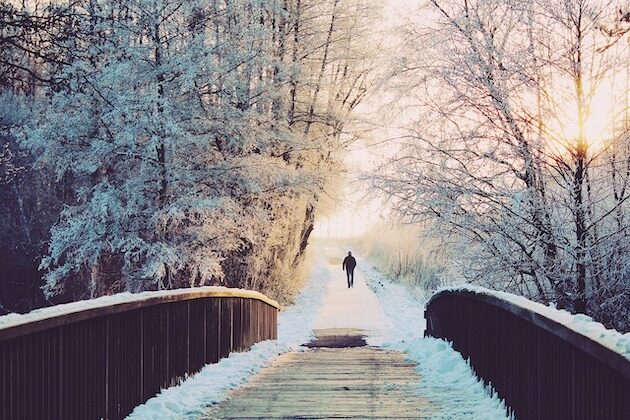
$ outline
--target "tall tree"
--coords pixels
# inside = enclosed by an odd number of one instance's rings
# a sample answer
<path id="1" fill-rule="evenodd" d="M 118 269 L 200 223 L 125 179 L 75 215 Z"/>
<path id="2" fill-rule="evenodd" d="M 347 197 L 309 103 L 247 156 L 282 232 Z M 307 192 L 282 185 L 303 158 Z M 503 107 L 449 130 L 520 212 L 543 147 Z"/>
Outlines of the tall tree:
<path id="1" fill-rule="evenodd" d="M 34 112 L 17 127 L 23 147 L 35 161 L 34 170 L 54 173 L 54 186 L 64 191 L 56 202 L 64 207 L 51 231 L 48 249 L 41 265 L 46 281 L 46 295 L 61 300 L 95 296 L 123 290 L 134 291 L 221 283 L 270 291 L 285 298 L 311 233 L 320 195 L 338 167 L 336 152 L 340 150 L 343 126 L 369 86 L 368 55 L 355 31 L 369 19 L 362 0 L 333 0 L 322 2 L 303 0 L 125 0 L 84 0 L 61 6 L 46 3 L 44 9 L 27 7 L 12 17 L 15 28 L 2 42 L 18 42 L 18 52 L 41 32 L 65 34 L 42 46 L 36 66 L 26 66 L 25 75 L 35 71 L 40 80 L 28 103 Z M 48 22 L 45 28 L 37 26 L 21 31 L 20 21 Z M 3 65 L 0 70 L 14 72 L 14 60 Z"/>
<path id="2" fill-rule="evenodd" d="M 614 199 L 615 194 L 603 178 L 609 153 L 627 139 L 607 137 L 618 116 L 612 115 L 602 131 L 594 130 L 594 111 L 607 104 L 600 101 L 602 89 L 612 89 L 611 75 L 628 63 L 624 52 L 602 48 L 605 44 L 600 27 L 615 10 L 608 1 L 538 1 L 525 4 L 507 0 L 449 1 L 431 0 L 430 22 L 413 26 L 409 34 L 408 53 L 399 78 L 415 88 L 404 99 L 417 111 L 407 137 L 398 147 L 399 152 L 374 175 L 374 185 L 392 197 L 400 214 L 411 221 L 432 221 L 439 235 L 450 235 L 461 250 L 460 272 L 462 277 L 582 312 L 597 313 L 600 292 L 615 283 L 611 279 L 620 272 L 607 262 L 626 242 L 627 233 L 611 216 L 625 207 L 625 200 Z"/>

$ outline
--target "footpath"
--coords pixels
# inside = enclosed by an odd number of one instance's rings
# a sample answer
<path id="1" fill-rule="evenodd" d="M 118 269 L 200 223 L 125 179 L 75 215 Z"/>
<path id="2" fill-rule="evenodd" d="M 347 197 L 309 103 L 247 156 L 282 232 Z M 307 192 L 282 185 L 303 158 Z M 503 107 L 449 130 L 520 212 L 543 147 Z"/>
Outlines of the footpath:
<path id="1" fill-rule="evenodd" d="M 136 408 L 128 418 L 133 419 L 294 418 L 407 418 L 497 420 L 508 418 L 504 404 L 476 378 L 468 363 L 444 341 L 424 337 L 423 302 L 410 294 L 409 289 L 386 278 L 359 256 L 355 274 L 355 287 L 348 289 L 345 274 L 341 268 L 342 260 L 349 250 L 315 245 L 312 251 L 316 254 L 308 281 L 293 305 L 283 308 L 278 317 L 278 339 L 257 343 L 248 352 L 234 353 L 215 364 L 208 365 L 178 386 L 170 387 Z"/>
<path id="2" fill-rule="evenodd" d="M 269 366 L 264 368 L 245 385 L 232 393 L 228 400 L 211 408 L 203 419 L 228 418 L 379 418 L 428 418 L 433 409 L 427 400 L 414 393 L 420 379 L 416 369 L 416 363 L 406 360 L 403 352 L 384 349 L 378 345 L 383 342 L 392 326 L 375 294 L 366 284 L 360 269 L 356 269 L 354 287 L 348 289 L 345 274 L 341 269 L 340 261 L 334 255 L 343 251 L 325 249 L 327 268 L 332 277 L 326 284 L 326 291 L 321 308 L 313 324 L 315 338 L 308 343 L 304 343 L 308 350 L 290 352 L 280 356 Z"/>

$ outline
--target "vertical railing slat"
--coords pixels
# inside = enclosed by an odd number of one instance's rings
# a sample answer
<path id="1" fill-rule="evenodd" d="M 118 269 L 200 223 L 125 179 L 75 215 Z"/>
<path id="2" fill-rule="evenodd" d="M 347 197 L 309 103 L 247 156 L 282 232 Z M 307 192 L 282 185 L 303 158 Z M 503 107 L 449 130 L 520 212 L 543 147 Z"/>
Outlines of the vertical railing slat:
<path id="1" fill-rule="evenodd" d="M 471 365 L 479 376 L 492 386 L 514 411 L 518 419 L 551 419 L 570 418 L 575 420 L 600 419 L 619 420 L 626 419 L 630 409 L 630 363 L 618 355 L 594 342 L 583 347 L 577 346 L 586 338 L 573 338 L 571 331 L 560 335 L 556 330 L 565 327 L 558 325 L 553 327 L 538 314 L 529 313 L 520 308 L 511 309 L 509 302 L 497 302 L 498 298 L 479 297 L 473 292 L 441 292 L 429 301 L 425 313 L 427 320 L 427 335 L 452 341 L 454 348 L 471 361 Z M 587 349 L 591 352 L 598 345 L 597 353 L 587 353 Z"/>
<path id="2" fill-rule="evenodd" d="M 261 300 L 230 295 L 224 296 L 209 296 L 172 301 L 71 321 L 11 338 L 0 338 L 0 419 L 121 419 L 137 405 L 159 392 L 161 388 L 178 383 L 187 375 L 197 373 L 206 363 L 215 363 L 233 351 L 244 351 L 258 341 L 277 338 L 277 308 Z"/>

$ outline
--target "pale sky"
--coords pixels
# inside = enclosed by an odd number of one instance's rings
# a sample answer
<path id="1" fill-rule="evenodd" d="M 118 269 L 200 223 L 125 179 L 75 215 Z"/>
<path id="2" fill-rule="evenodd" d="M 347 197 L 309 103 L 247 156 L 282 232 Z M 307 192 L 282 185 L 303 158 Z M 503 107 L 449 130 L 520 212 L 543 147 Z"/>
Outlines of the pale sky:
<path id="1" fill-rule="evenodd" d="M 392 127 L 404 125 L 402 120 L 412 117 L 397 110 L 398 121 L 394 121 L 385 111 L 377 111 L 387 100 L 387 95 L 378 91 L 373 97 L 369 98 L 357 108 L 357 112 L 366 116 L 368 121 L 385 126 L 374 131 L 369 139 L 351 145 L 345 160 L 352 174 L 360 169 L 367 170 L 374 167 L 379 160 L 393 153 L 392 146 L 366 147 L 366 143 L 373 143 L 398 136 L 402 132 Z M 360 200 L 365 194 L 364 190 L 356 194 L 347 194 L 339 200 L 337 213 L 329 217 L 322 217 L 316 225 L 315 235 L 336 237 L 355 236 L 364 233 L 369 226 L 387 213 L 386 206 L 379 202 Z M 387 60 L 397 54 L 394 41 L 401 32 L 400 26 L 411 20 L 416 23 L 426 21 L 431 13 L 425 8 L 426 0 L 392 0 L 383 2 L 384 6 L 380 23 L 375 29 L 387 40 L 386 45 L 391 42 L 392 48 L 386 48 L 381 59 L 383 63 L 380 67 L 385 68 Z M 611 137 L 610 126 L 610 119 L 614 117 L 614 88 L 609 77 L 597 88 L 585 127 L 586 133 L 592 149 L 599 149 L 604 146 L 607 138 Z M 566 99 L 566 115 L 559 115 L 559 119 L 563 124 L 553 120 L 545 122 L 551 135 L 556 132 L 558 139 L 572 139 L 576 137 L 576 121 L 570 117 L 576 115 L 575 104 Z M 556 153 L 560 153 L 567 148 L 561 141 L 554 145 L 553 140 L 548 147 L 557 147 Z M 347 190 L 360 189 L 350 176 L 347 182 Z M 563 90 L 571 91 L 570 87 Z M 394 107 L 384 107 L 390 110 Z"/>
<path id="2" fill-rule="evenodd" d="M 370 146 L 366 143 L 378 142 L 396 136 L 396 129 L 385 125 L 391 125 L 377 110 L 381 107 L 383 99 L 380 93 L 369 99 L 357 108 L 357 112 L 374 122 L 385 126 L 374 130 L 370 137 L 351 145 L 344 160 L 350 172 L 345 182 L 344 193 L 338 199 L 338 207 L 336 212 L 329 216 L 322 216 L 315 223 L 314 237 L 345 237 L 362 235 L 374 223 L 386 216 L 387 212 L 386 206 L 379 200 L 365 199 L 366 189 L 354 178 L 360 170 L 368 170 L 372 168 L 388 154 L 387 145 L 378 147 Z M 400 25 L 404 23 L 411 13 L 422 5 L 425 0 L 390 0 L 384 2 L 380 29 L 384 36 L 395 36 Z M 390 55 L 396 52 L 389 49 L 382 58 L 384 62 L 388 60 Z"/>

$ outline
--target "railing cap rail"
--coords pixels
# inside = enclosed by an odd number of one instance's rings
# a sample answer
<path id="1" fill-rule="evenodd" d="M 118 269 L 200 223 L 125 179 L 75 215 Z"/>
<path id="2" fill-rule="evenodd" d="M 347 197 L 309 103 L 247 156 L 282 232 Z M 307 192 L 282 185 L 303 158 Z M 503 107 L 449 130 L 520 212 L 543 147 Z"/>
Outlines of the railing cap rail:
<path id="1" fill-rule="evenodd" d="M 524 320 L 569 343 L 621 373 L 626 378 L 630 379 L 630 359 L 624 355 L 600 342 L 566 325 L 557 319 L 553 319 L 535 309 L 539 305 L 544 307 L 544 305 L 530 301 L 523 297 L 515 295 L 516 300 L 509 300 L 497 295 L 511 295 L 504 292 L 498 292 L 488 289 L 475 287 L 463 286 L 440 290 L 433 295 L 427 303 L 427 307 L 436 300 L 453 296 L 458 296 L 488 304 L 504 310 Z M 526 301 L 528 304 L 519 301 Z"/>
<path id="2" fill-rule="evenodd" d="M 123 293 L 48 307 L 35 310 L 25 314 L 11 314 L 0 316 L 0 342 L 33 333 L 89 319 L 110 315 L 159 304 L 211 297 L 229 297 L 259 300 L 279 309 L 280 305 L 274 300 L 259 292 L 242 289 L 211 286 L 159 291 L 152 291 L 137 293 Z"/>

